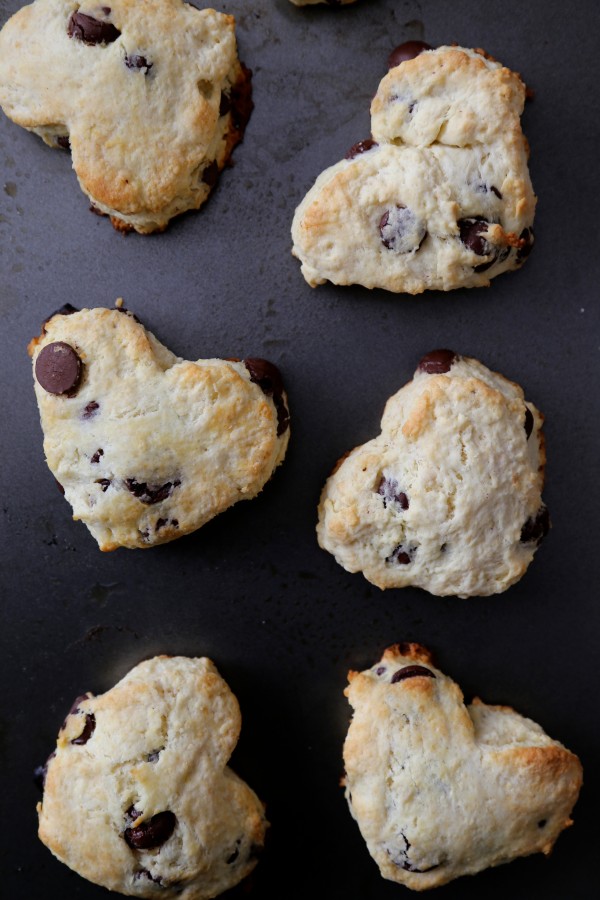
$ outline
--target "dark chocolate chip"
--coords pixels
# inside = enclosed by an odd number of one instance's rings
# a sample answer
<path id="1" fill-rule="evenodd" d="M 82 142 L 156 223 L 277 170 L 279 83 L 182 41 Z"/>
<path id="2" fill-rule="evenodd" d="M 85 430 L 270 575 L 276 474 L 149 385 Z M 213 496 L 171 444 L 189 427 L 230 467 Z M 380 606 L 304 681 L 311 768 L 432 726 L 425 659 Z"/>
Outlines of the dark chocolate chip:
<path id="1" fill-rule="evenodd" d="M 478 216 L 461 219 L 458 222 L 461 242 L 469 249 L 476 254 L 482 256 L 488 255 L 494 253 L 494 249 L 483 235 L 488 229 L 490 224 L 485 218 Z"/>
<path id="2" fill-rule="evenodd" d="M 400 254 L 418 251 L 427 234 L 425 223 L 420 219 L 409 209 L 402 205 L 397 205 L 386 210 L 381 217 L 379 224 L 379 231 L 383 245 L 388 249 Z"/>
<path id="3" fill-rule="evenodd" d="M 525 410 L 525 415 L 524 426 L 527 440 L 529 438 L 532 432 L 534 425 L 534 419 L 533 415 L 527 406 Z"/>
<path id="4" fill-rule="evenodd" d="M 220 97 L 219 116 L 221 117 L 229 113 L 231 109 L 231 98 L 226 92 L 222 92 Z"/>
<path id="5" fill-rule="evenodd" d="M 417 369 L 428 374 L 442 374 L 448 372 L 454 363 L 459 357 L 454 351 L 447 349 L 437 349 L 423 356 L 418 365 Z"/>
<path id="6" fill-rule="evenodd" d="M 81 733 L 78 737 L 71 740 L 71 744 L 76 745 L 83 745 L 87 743 L 95 731 L 96 723 L 95 717 L 93 713 L 88 713 L 85 717 L 85 724 Z"/>
<path id="7" fill-rule="evenodd" d="M 92 417 L 96 413 L 99 408 L 100 404 L 96 401 L 90 401 L 84 409 L 83 414 L 83 419 L 88 419 Z"/>
<path id="8" fill-rule="evenodd" d="M 537 824 L 539 828 L 544 828 L 547 823 L 547 820 L 545 819 L 541 819 Z"/>
<path id="9" fill-rule="evenodd" d="M 535 517 L 530 517 L 523 526 L 521 531 L 520 540 L 523 543 L 530 543 L 534 542 L 538 544 L 546 537 L 550 528 L 550 520 L 548 508 L 543 504 L 538 511 Z"/>
<path id="10" fill-rule="evenodd" d="M 241 62 L 242 78 L 232 87 L 230 96 L 231 104 L 231 123 L 234 133 L 234 143 L 241 141 L 254 106 L 252 98 L 252 71 Z"/>
<path id="11" fill-rule="evenodd" d="M 104 455 L 104 452 L 102 448 L 98 448 L 98 449 L 92 456 L 90 460 L 91 464 L 98 464 L 102 455 Z"/>
<path id="12" fill-rule="evenodd" d="M 435 674 L 429 669 L 420 665 L 409 665 L 397 670 L 391 678 L 391 683 L 394 684 L 408 678 L 420 676 L 436 678 Z"/>
<path id="13" fill-rule="evenodd" d="M 65 395 L 69 396 L 75 393 L 81 378 L 83 367 L 81 360 L 75 350 L 67 343 L 61 341 L 48 344 L 41 350 L 36 360 L 35 367 L 36 378 L 41 387 L 49 393 L 56 395 Z"/>
<path id="14" fill-rule="evenodd" d="M 108 488 L 111 484 L 111 480 L 106 478 L 99 478 L 101 479 L 96 479 L 95 483 L 101 485 L 102 491 L 106 492 Z"/>
<path id="15" fill-rule="evenodd" d="M 412 560 L 416 551 L 416 547 L 401 545 L 396 546 L 390 555 L 386 558 L 386 562 L 402 565 L 408 565 Z"/>
<path id="16" fill-rule="evenodd" d="M 138 882 L 141 878 L 145 878 L 151 882 L 162 886 L 163 884 L 162 880 L 158 877 L 154 877 L 148 870 L 144 869 L 139 869 L 134 875 L 134 880 Z"/>
<path id="17" fill-rule="evenodd" d="M 387 670 L 386 666 L 378 666 L 375 672 L 377 676 L 380 676 L 386 672 Z"/>
<path id="18" fill-rule="evenodd" d="M 530 254 L 534 243 L 534 234 L 532 229 L 526 228 L 521 232 L 519 238 L 525 242 L 517 251 L 516 258 L 517 264 L 521 265 L 527 258 Z"/>
<path id="19" fill-rule="evenodd" d="M 172 519 L 171 522 L 172 527 L 178 528 L 179 527 L 179 523 L 177 519 Z"/>
<path id="20" fill-rule="evenodd" d="M 50 761 L 55 757 L 56 753 L 54 750 L 48 757 L 43 765 L 35 768 L 33 777 L 34 783 L 43 794 L 48 768 Z"/>
<path id="21" fill-rule="evenodd" d="M 71 147 L 69 137 L 64 135 L 60 135 L 56 137 L 56 142 L 57 146 L 65 150 L 70 151 Z"/>
<path id="22" fill-rule="evenodd" d="M 169 481 L 161 485 L 154 485 L 146 483 L 139 483 L 133 478 L 124 479 L 126 486 L 131 493 L 144 504 L 150 505 L 162 502 L 170 496 L 175 488 L 181 484 L 180 480 Z"/>
<path id="23" fill-rule="evenodd" d="M 277 431 L 277 437 L 281 436 L 289 426 L 289 412 L 283 399 L 284 388 L 281 375 L 277 367 L 272 363 L 261 358 L 250 358 L 242 360 L 250 375 L 251 381 L 257 384 L 267 396 L 271 396 L 276 407 L 278 424 Z"/>
<path id="24" fill-rule="evenodd" d="M 216 184 L 218 180 L 220 172 L 218 164 L 216 161 L 212 161 L 203 169 L 201 181 L 206 184 L 209 188 L 213 188 Z"/>
<path id="25" fill-rule="evenodd" d="M 148 754 L 147 759 L 148 762 L 155 762 L 158 760 L 160 753 L 163 748 L 159 748 L 159 749 L 154 750 Z"/>
<path id="26" fill-rule="evenodd" d="M 388 479 L 383 475 L 377 489 L 377 493 L 383 497 L 384 507 L 387 508 L 387 503 L 395 503 L 403 510 L 409 509 L 409 501 L 407 495 L 403 492 L 399 490 L 399 486 L 397 481 L 393 479 Z"/>
<path id="27" fill-rule="evenodd" d="M 110 22 L 99 20 L 75 10 L 72 14 L 69 20 L 67 31 L 69 37 L 79 40 L 89 45 L 113 43 L 120 35 L 120 31 Z M 108 10 L 107 16 L 110 12 L 110 8 L 106 7 L 103 11 Z"/>
<path id="28" fill-rule="evenodd" d="M 133 822 L 141 816 L 142 812 L 137 810 L 133 803 L 125 812 L 125 816 L 128 821 Z"/>
<path id="29" fill-rule="evenodd" d="M 368 151 L 374 147 L 378 146 L 377 142 L 370 138 L 355 143 L 346 153 L 344 158 L 349 159 L 354 159 L 358 155 Z"/>
<path id="30" fill-rule="evenodd" d="M 148 61 L 144 56 L 132 54 L 134 55 L 126 55 L 124 60 L 127 68 L 135 70 L 145 70 L 144 74 L 148 74 L 149 70 L 153 67 L 153 63 Z"/>
<path id="31" fill-rule="evenodd" d="M 499 190 L 498 188 L 493 185 L 490 186 L 490 191 L 494 193 L 498 198 L 498 199 L 502 199 L 502 194 Z"/>
<path id="32" fill-rule="evenodd" d="M 136 850 L 152 849 L 165 843 L 173 833 L 177 822 L 176 817 L 170 810 L 158 813 L 136 827 L 127 828 L 124 832 L 124 838 L 129 847 Z"/>
<path id="33" fill-rule="evenodd" d="M 423 52 L 429 50 L 433 49 L 430 45 L 423 41 L 417 40 L 411 40 L 403 43 L 396 47 L 390 54 L 388 58 L 388 69 L 393 68 L 408 60 L 415 58 Z"/>

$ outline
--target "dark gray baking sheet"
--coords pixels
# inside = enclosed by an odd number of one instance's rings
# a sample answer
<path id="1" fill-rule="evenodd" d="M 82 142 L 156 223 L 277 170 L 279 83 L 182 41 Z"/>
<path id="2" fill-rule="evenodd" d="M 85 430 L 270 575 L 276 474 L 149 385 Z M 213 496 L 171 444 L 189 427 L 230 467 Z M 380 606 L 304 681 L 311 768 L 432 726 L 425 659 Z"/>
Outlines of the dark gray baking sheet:
<path id="1" fill-rule="evenodd" d="M 37 839 L 33 769 L 46 758 L 71 699 L 86 689 L 102 693 L 140 659 L 156 653 L 210 655 L 241 701 L 243 734 L 231 764 L 264 798 L 272 826 L 267 850 L 250 883 L 232 894 L 252 898 L 378 900 L 409 895 L 405 889 L 381 879 L 350 817 L 338 783 L 349 708 L 343 694 L 348 670 L 370 665 L 390 642 L 417 639 L 435 651 L 439 665 L 460 683 L 467 696 L 515 706 L 581 756 L 586 779 L 571 829 L 560 837 L 551 858 L 531 857 L 450 884 L 437 892 L 443 898 L 591 898 L 597 896 L 598 711 L 598 407 L 600 339 L 598 308 L 598 9 L 596 3 L 361 0 L 351 7 L 297 9 L 285 0 L 232 0 L 214 5 L 237 16 L 240 56 L 254 72 L 255 110 L 243 142 L 204 211 L 180 218 L 163 236 L 122 236 L 90 212 L 65 155 L 0 116 L 0 234 L 2 557 L 1 576 L 2 780 L 1 895 L 11 900 L 108 897 L 55 860 Z M 489 289 L 403 297 L 355 288 L 307 287 L 289 250 L 293 210 L 318 173 L 369 132 L 369 106 L 392 48 L 405 39 L 422 37 L 432 44 L 452 42 L 483 48 L 520 73 L 536 93 L 523 115 L 538 203 L 535 250 L 523 270 L 498 277 Z M 74 522 L 46 467 L 26 345 L 46 315 L 62 304 L 111 306 L 119 295 L 168 346 L 184 357 L 266 356 L 280 365 L 289 391 L 293 435 L 287 460 L 258 499 L 238 505 L 193 535 L 153 550 L 101 554 L 84 526 Z M 315 542 L 316 505 L 323 482 L 339 455 L 377 433 L 384 401 L 410 378 L 419 356 L 440 345 L 474 356 L 516 381 L 547 417 L 548 478 L 545 494 L 554 526 L 521 583 L 489 599 L 440 599 L 414 589 L 382 592 L 338 566 Z M 0 0 L 1 22 L 19 7 L 19 0 Z"/>

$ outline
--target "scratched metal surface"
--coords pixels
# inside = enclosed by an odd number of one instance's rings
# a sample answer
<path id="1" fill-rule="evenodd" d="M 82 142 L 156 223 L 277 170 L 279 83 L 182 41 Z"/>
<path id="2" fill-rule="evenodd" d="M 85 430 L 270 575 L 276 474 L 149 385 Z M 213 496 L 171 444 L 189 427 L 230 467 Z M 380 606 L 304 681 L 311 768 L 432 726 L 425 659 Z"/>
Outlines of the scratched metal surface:
<path id="1" fill-rule="evenodd" d="M 243 735 L 231 763 L 265 800 L 271 827 L 267 851 L 242 896 L 294 900 L 317 895 L 355 900 L 388 900 L 404 890 L 381 879 L 347 811 L 340 788 L 341 748 L 350 712 L 343 694 L 348 669 L 370 665 L 387 644 L 411 638 L 432 647 L 441 666 L 471 695 L 515 706 L 580 755 L 586 776 L 573 827 L 561 836 L 550 859 L 530 857 L 441 888 L 445 898 L 505 897 L 588 898 L 595 896 L 597 773 L 600 728 L 597 704 L 598 590 L 598 228 L 595 208 L 600 112 L 595 74 L 597 9 L 592 1 L 574 6 L 551 0 L 489 4 L 459 0 L 364 0 L 342 9 L 297 9 L 285 0 L 216 2 L 216 8 L 236 14 L 241 57 L 254 72 L 255 110 L 243 142 L 204 211 L 178 219 L 164 236 L 121 236 L 91 213 L 70 169 L 69 158 L 0 116 L 0 234 L 2 581 L 0 771 L 3 782 L 2 895 L 13 900 L 109 896 L 56 861 L 37 839 L 33 768 L 45 759 L 73 697 L 85 690 L 104 692 L 138 660 L 154 653 L 209 655 L 237 694 L 243 713 Z M 538 202 L 535 251 L 522 271 L 498 277 L 490 289 L 402 298 L 357 288 L 307 287 L 291 254 L 289 229 L 294 209 L 318 173 L 369 132 L 369 104 L 393 46 L 409 38 L 482 47 L 519 72 L 536 91 L 522 122 L 532 148 L 531 171 Z M 264 356 L 279 364 L 289 390 L 293 432 L 287 460 L 258 499 L 234 508 L 191 536 L 147 552 L 100 553 L 84 526 L 74 522 L 45 465 L 26 345 L 48 313 L 61 304 L 112 305 L 119 295 L 170 348 L 185 357 Z M 377 433 L 384 400 L 410 377 L 420 355 L 440 344 L 474 356 L 518 382 L 547 417 L 548 478 L 545 495 L 555 525 L 522 581 L 495 599 L 439 599 L 417 590 L 379 592 L 358 575 L 347 574 L 315 543 L 315 510 L 322 483 L 339 455 Z M 20 6 L 19 0 L 0 0 L 1 22 Z"/>

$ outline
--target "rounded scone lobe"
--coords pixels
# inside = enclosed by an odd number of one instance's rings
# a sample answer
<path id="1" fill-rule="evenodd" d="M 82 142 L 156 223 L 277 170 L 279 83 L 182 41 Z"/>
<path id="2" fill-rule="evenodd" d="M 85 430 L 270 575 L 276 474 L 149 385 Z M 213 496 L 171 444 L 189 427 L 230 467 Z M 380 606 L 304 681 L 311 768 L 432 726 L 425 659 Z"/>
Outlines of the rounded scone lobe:
<path id="1" fill-rule="evenodd" d="M 206 900 L 234 886 L 255 867 L 268 828 L 263 805 L 251 789 L 226 765 L 239 736 L 241 721 L 238 702 L 209 659 L 159 656 L 139 664 L 105 695 L 80 697 L 62 725 L 56 748 L 47 763 L 43 800 L 38 804 L 39 837 L 57 858 L 89 880 L 125 895 Z"/>
<path id="2" fill-rule="evenodd" d="M 323 172 L 298 206 L 292 224 L 293 254 L 300 259 L 304 277 L 312 287 L 328 280 L 339 285 L 355 284 L 402 293 L 485 286 L 498 274 L 522 266 L 533 244 L 532 227 L 536 201 L 527 167 L 528 149 L 520 124 L 526 89 L 518 75 L 479 52 L 457 46 L 427 50 L 393 67 L 382 80 L 371 107 L 372 139 L 357 143 L 342 160 Z"/>
<path id="3" fill-rule="evenodd" d="M 387 649 L 379 662 L 365 672 L 351 672 L 345 693 L 354 711 L 344 746 L 345 790 L 350 810 L 383 877 L 418 891 L 433 888 L 459 877 L 536 852 L 549 853 L 562 830 L 572 824 L 570 816 L 582 785 L 582 768 L 578 757 L 545 733 L 540 726 L 505 706 L 490 706 L 477 699 L 465 707 L 459 686 L 434 666 L 429 651 L 417 644 L 398 644 Z"/>
<path id="4" fill-rule="evenodd" d="M 53 315 L 30 346 L 47 463 L 73 509 L 73 517 L 85 523 L 103 551 L 119 547 L 142 548 L 169 541 L 195 530 L 238 501 L 256 497 L 285 456 L 289 435 L 286 392 L 269 393 L 256 382 L 244 361 L 209 360 L 185 361 L 172 354 L 128 312 L 98 308 Z M 42 387 L 37 364 L 44 347 L 63 342 L 73 347 L 82 363 L 82 374 L 75 392 L 53 395 Z"/>
<path id="5" fill-rule="evenodd" d="M 540 498 L 544 477 L 545 452 L 542 431 L 543 417 L 532 403 L 524 399 L 522 388 L 475 360 L 448 352 L 451 358 L 447 371 L 430 373 L 419 367 L 411 381 L 387 401 L 378 437 L 349 452 L 326 481 L 319 502 L 317 532 L 319 543 L 349 572 L 360 572 L 380 589 L 417 586 L 437 595 L 484 596 L 504 591 L 523 576 L 548 526 L 547 511 Z"/>
<path id="6" fill-rule="evenodd" d="M 39 0 L 17 12 L 0 31 L 0 105 L 14 122 L 40 135 L 49 146 L 71 149 L 73 167 L 80 185 L 98 211 L 110 216 L 115 228 L 146 233 L 164 230 L 171 218 L 187 210 L 199 208 L 207 198 L 236 143 L 241 140 L 250 109 L 250 72 L 238 61 L 234 19 L 210 9 L 200 10 L 179 0 L 115 0 L 107 7 L 73 0 Z"/>

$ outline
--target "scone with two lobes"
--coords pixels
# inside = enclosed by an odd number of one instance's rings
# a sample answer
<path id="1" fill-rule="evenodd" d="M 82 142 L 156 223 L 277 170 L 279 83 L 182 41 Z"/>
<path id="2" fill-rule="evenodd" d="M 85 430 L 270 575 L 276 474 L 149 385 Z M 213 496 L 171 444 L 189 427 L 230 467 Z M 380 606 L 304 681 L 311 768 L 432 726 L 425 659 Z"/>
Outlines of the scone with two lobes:
<path id="1" fill-rule="evenodd" d="M 264 359 L 185 361 L 168 350 L 128 311 L 102 308 L 75 310 L 68 306 L 45 322 L 40 336 L 29 343 L 47 463 L 73 509 L 73 517 L 84 522 L 104 552 L 120 547 L 143 548 L 173 540 L 198 528 L 236 502 L 257 496 L 284 458 L 290 434 L 287 400 L 278 368 Z"/>
<path id="2" fill-rule="evenodd" d="M 296 209 L 292 226 L 293 253 L 301 262 L 302 273 L 311 287 L 328 281 L 340 285 L 356 284 L 401 293 L 417 294 L 427 290 L 444 290 L 488 285 L 493 277 L 522 265 L 533 244 L 532 227 L 536 200 L 528 171 L 528 148 L 519 123 L 525 100 L 525 87 L 519 76 L 478 50 L 445 46 L 433 49 L 422 42 L 412 41 L 400 46 L 390 57 L 391 69 L 381 82 L 371 105 L 372 137 L 353 146 L 344 159 L 322 173 Z"/>
<path id="3" fill-rule="evenodd" d="M 548 510 L 542 502 L 545 456 L 541 412 L 525 398 L 521 388 L 476 360 L 445 350 L 434 351 L 422 358 L 412 380 L 386 402 L 380 435 L 346 455 L 325 483 L 319 503 L 317 533 L 319 543 L 349 572 L 362 572 L 369 581 L 382 589 L 415 586 L 437 595 L 484 596 L 502 592 L 522 577 L 550 526 Z"/>
<path id="4" fill-rule="evenodd" d="M 236 698 L 208 658 L 160 657 L 140 663 L 109 691 L 96 697 L 89 693 L 76 699 L 59 733 L 57 745 L 42 771 L 43 799 L 38 805 L 40 838 L 56 857 L 82 876 L 113 891 L 132 896 L 206 900 L 236 885 L 256 866 L 268 825 L 263 804 L 252 790 L 226 765 L 239 737 L 241 718 Z"/>
<path id="5" fill-rule="evenodd" d="M 440 886 L 458 877 L 537 852 L 549 854 L 561 831 L 572 824 L 570 817 L 582 784 L 582 768 L 578 757 L 548 735 L 537 724 L 506 706 L 487 705 L 478 699 L 466 706 L 459 686 L 434 666 L 430 653 L 418 644 L 400 644 L 388 648 L 379 662 L 364 672 L 351 672 L 345 693 L 354 711 L 344 745 L 345 787 L 349 808 L 383 877 L 419 891 Z"/>
<path id="6" fill-rule="evenodd" d="M 145 233 L 164 230 L 172 217 L 203 205 L 236 144 L 240 141 L 252 107 L 250 72 L 238 60 L 234 18 L 211 9 L 200 10 L 180 0 L 110 0 L 110 6 L 88 0 L 37 0 L 16 13 L 0 31 L 0 105 L 14 122 L 40 135 L 49 146 L 70 148 L 74 172 L 96 211 L 109 215 L 117 230 Z"/>

